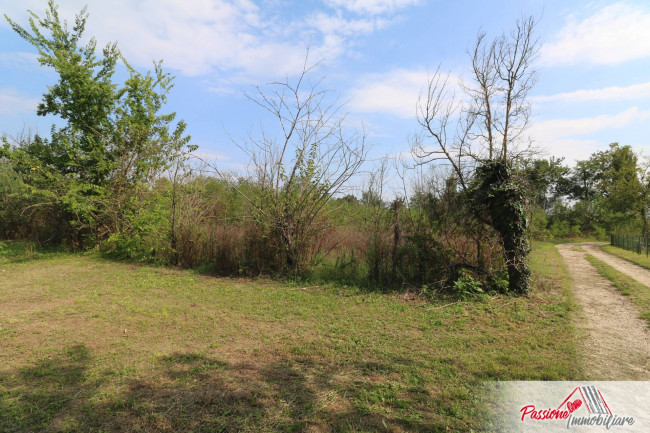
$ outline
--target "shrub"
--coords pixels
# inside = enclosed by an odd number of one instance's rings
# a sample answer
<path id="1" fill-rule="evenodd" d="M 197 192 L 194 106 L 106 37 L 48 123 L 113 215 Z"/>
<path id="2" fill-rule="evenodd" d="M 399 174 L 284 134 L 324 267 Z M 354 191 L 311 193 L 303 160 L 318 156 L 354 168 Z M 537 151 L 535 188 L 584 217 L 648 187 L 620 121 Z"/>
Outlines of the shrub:
<path id="1" fill-rule="evenodd" d="M 458 296 L 462 298 L 466 298 L 475 296 L 484 292 L 482 288 L 481 289 L 482 283 L 476 280 L 466 269 L 460 269 L 459 276 L 453 284 L 453 292 Z"/>

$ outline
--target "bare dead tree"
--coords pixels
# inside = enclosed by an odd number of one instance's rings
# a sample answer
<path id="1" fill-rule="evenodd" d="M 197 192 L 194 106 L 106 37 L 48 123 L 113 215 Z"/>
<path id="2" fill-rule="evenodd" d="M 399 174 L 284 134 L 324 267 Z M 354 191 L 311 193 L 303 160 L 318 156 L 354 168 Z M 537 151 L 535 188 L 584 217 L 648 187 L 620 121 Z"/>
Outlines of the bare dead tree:
<path id="1" fill-rule="evenodd" d="M 422 129 L 420 133 L 413 136 L 410 140 L 411 151 L 419 164 L 426 164 L 441 160 L 449 163 L 458 177 L 464 190 L 466 186 L 466 159 L 471 156 L 470 149 L 470 132 L 474 124 L 476 116 L 465 110 L 449 87 L 450 74 L 442 74 L 439 67 L 429 78 L 426 91 L 420 94 L 416 106 L 417 119 Z"/>
<path id="2" fill-rule="evenodd" d="M 345 189 L 349 179 L 357 173 L 367 156 L 366 134 L 348 127 L 341 106 L 329 91 L 320 89 L 321 81 L 312 82 L 310 78 L 317 65 L 309 66 L 307 56 L 303 68 L 295 82 L 287 79 L 270 83 L 262 89 L 258 87 L 253 95 L 247 95 L 250 100 L 273 116 L 280 132 L 276 137 L 263 130 L 259 138 L 250 136 L 245 142 L 237 144 L 250 158 L 250 175 L 259 189 L 259 194 L 250 199 L 256 221 L 272 235 L 277 237 L 285 268 L 292 271 L 298 270 L 308 258 L 310 248 L 318 235 L 328 227 L 325 207 L 332 197 Z"/>
<path id="3" fill-rule="evenodd" d="M 416 105 L 416 112 L 421 131 L 411 143 L 412 153 L 419 164 L 437 163 L 450 165 L 458 183 L 467 192 L 472 184 L 472 205 L 475 221 L 473 233 L 467 233 L 475 240 L 477 269 L 484 269 L 484 244 L 488 225 L 496 230 L 502 242 L 512 289 L 520 293 L 527 293 L 529 285 L 529 273 L 526 257 L 530 249 L 526 239 L 527 221 L 523 212 L 525 198 L 511 173 L 512 161 L 530 153 L 532 141 L 525 136 L 531 117 L 531 110 L 528 96 L 536 81 L 534 62 L 539 52 L 540 44 L 534 33 L 537 22 L 533 16 L 517 20 L 513 29 L 489 42 L 485 32 L 479 32 L 472 50 L 468 52 L 472 65 L 470 82 L 460 82 L 461 97 L 457 98 L 449 86 L 450 74 L 442 74 L 439 67 L 431 76 Z"/>
<path id="4" fill-rule="evenodd" d="M 537 23 L 535 17 L 528 17 L 517 21 L 513 30 L 489 41 L 485 32 L 479 32 L 472 50 L 468 52 L 472 63 L 471 80 L 466 83 L 460 82 L 461 98 L 452 91 L 449 83 L 450 75 L 442 73 L 439 67 L 429 78 L 426 89 L 422 92 L 416 106 L 418 121 L 423 130 L 411 142 L 412 153 L 422 165 L 439 159 L 451 165 L 463 189 L 465 189 L 478 161 L 500 159 L 507 162 L 529 152 L 531 141 L 526 139 L 525 133 L 530 123 L 531 114 L 528 96 L 536 81 L 536 74 L 533 63 L 538 55 L 540 43 L 533 33 Z"/>

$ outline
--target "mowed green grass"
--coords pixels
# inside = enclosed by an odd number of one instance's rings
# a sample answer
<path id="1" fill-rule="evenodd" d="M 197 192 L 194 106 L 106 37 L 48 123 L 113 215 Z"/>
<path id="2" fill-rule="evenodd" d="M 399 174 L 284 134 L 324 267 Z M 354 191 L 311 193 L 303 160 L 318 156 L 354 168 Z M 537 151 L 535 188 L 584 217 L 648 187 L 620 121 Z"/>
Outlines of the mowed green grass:
<path id="1" fill-rule="evenodd" d="M 534 250 L 535 288 L 530 297 L 487 296 L 466 302 L 448 298 L 428 302 L 413 296 L 364 293 L 352 289 L 288 286 L 275 281 L 208 278 L 192 272 L 114 262 L 91 256 L 58 255 L 27 261 L 6 258 L 0 261 L 0 432 L 55 431 L 283 432 L 290 431 L 479 431 L 488 427 L 489 408 L 481 384 L 493 380 L 550 380 L 579 379 L 581 375 L 576 360 L 576 338 L 569 317 L 572 309 L 563 262 L 551 243 L 537 243 Z"/>

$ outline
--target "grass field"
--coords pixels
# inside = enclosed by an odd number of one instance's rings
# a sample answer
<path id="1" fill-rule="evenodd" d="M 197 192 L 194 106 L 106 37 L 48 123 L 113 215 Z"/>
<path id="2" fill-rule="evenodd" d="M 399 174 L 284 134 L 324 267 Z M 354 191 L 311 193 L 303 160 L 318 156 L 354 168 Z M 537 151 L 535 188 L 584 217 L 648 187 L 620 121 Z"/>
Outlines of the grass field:
<path id="1" fill-rule="evenodd" d="M 631 301 L 641 310 L 640 318 L 645 319 L 650 327 L 650 290 L 644 285 L 635 280 L 629 276 L 617 270 L 606 263 L 591 255 L 586 256 L 588 261 L 593 264 L 600 274 L 609 279 L 624 295 L 629 296 Z"/>
<path id="2" fill-rule="evenodd" d="M 568 319 L 573 304 L 565 287 L 567 277 L 560 256 L 551 243 L 536 243 L 532 261 L 535 271 L 535 287 L 530 297 L 486 296 L 466 301 L 441 296 L 430 302 L 408 294 L 373 294 L 349 288 L 300 287 L 267 280 L 212 279 L 192 272 L 109 261 L 93 256 L 37 253 L 16 245 L 3 245 L 0 262 L 0 432 L 55 431 L 248 431 L 252 432 L 289 431 L 479 431 L 487 425 L 488 408 L 481 391 L 482 381 L 517 379 L 544 380 L 579 379 L 575 333 Z"/>

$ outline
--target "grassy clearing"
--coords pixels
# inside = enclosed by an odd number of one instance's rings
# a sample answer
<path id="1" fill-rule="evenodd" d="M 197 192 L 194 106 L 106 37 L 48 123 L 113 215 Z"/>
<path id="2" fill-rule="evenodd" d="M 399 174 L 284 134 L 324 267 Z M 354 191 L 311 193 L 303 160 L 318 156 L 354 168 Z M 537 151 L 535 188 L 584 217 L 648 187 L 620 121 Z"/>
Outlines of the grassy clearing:
<path id="1" fill-rule="evenodd" d="M 624 295 L 629 296 L 631 300 L 642 312 L 639 317 L 646 320 L 650 328 L 650 289 L 627 275 L 620 272 L 611 266 L 591 255 L 586 255 L 587 260 L 594 265 L 600 274 L 609 279 Z"/>
<path id="2" fill-rule="evenodd" d="M 91 256 L 58 255 L 36 261 L 3 260 L 0 268 L 0 432 L 45 431 L 340 431 L 467 431 L 485 428 L 488 409 L 480 390 L 483 380 L 570 380 L 582 377 L 576 366 L 576 340 L 568 317 L 573 307 L 565 286 L 567 279 L 561 258 L 551 243 L 536 243 L 532 261 L 535 272 L 535 290 L 529 298 L 497 297 L 460 301 L 444 297 L 428 303 L 414 296 L 361 293 L 343 288 L 291 287 L 267 280 L 241 280 L 208 278 L 192 272 L 114 262 Z"/>
<path id="3" fill-rule="evenodd" d="M 601 249 L 606 252 L 633 263 L 645 268 L 650 269 L 650 257 L 646 257 L 645 254 L 640 254 L 620 248 L 609 245 L 602 245 Z"/>

